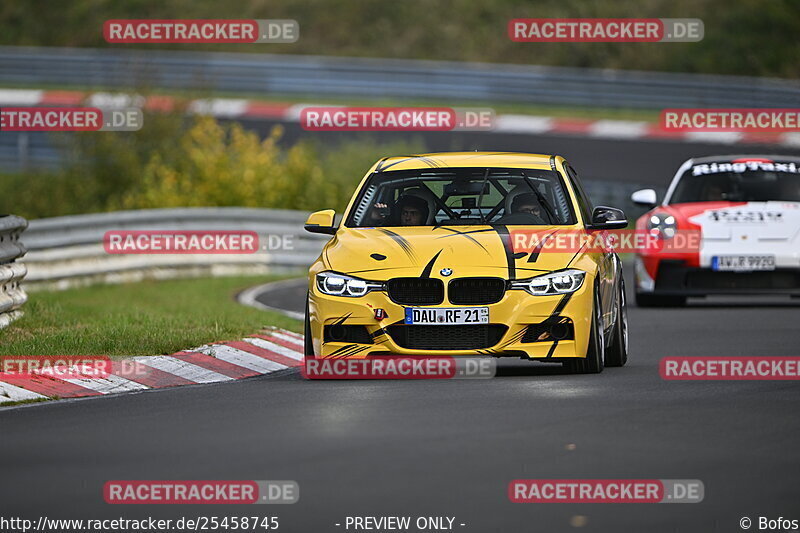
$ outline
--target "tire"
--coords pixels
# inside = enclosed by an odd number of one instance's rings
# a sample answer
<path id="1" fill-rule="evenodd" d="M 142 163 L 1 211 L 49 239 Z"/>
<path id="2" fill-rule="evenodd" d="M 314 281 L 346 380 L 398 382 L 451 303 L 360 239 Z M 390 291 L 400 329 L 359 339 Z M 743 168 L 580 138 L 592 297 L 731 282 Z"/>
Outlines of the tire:
<path id="1" fill-rule="evenodd" d="M 645 308 L 650 307 L 683 307 L 686 303 L 686 296 L 658 295 L 647 293 L 636 292 L 635 298 L 637 306 Z"/>
<path id="2" fill-rule="evenodd" d="M 308 295 L 307 297 L 305 311 L 304 343 L 304 352 L 305 360 L 312 359 L 315 357 L 311 332 L 309 310 L 309 306 Z"/>
<path id="3" fill-rule="evenodd" d="M 601 314 L 599 298 L 595 287 L 593 302 L 592 325 L 590 333 L 586 357 L 573 360 L 564 363 L 564 367 L 571 373 L 578 374 L 593 374 L 602 372 L 604 365 L 605 340 L 601 323 Z"/>
<path id="4" fill-rule="evenodd" d="M 612 335 L 611 343 L 605 352 L 605 366 L 610 367 L 621 367 L 626 364 L 628 357 L 628 334 L 627 311 L 627 304 L 624 280 L 620 280 L 619 291 L 617 302 L 617 318 Z"/>

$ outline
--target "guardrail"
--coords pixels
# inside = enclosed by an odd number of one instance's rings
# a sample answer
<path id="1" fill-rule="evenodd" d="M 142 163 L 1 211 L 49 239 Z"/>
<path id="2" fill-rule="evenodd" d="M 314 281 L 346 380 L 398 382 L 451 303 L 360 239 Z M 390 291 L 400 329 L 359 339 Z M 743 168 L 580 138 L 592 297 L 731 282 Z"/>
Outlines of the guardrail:
<path id="1" fill-rule="evenodd" d="M 29 272 L 25 282 L 29 288 L 64 288 L 95 283 L 109 283 L 203 275 L 265 274 L 305 269 L 317 256 L 328 237 L 304 232 L 303 227 L 307 213 L 287 210 L 221 207 L 217 208 L 184 208 L 126 211 L 31 220 L 25 235 L 25 243 L 29 250 L 26 260 Z M 263 248 L 255 253 L 243 254 L 108 254 L 103 245 L 105 232 L 114 230 L 138 230 L 255 231 L 259 236 L 259 241 Z M 289 246 L 277 245 L 274 236 L 287 237 Z"/>
<path id="2" fill-rule="evenodd" d="M 343 96 L 373 99 L 436 99 L 451 103 L 465 101 L 544 104 L 599 107 L 660 109 L 670 107 L 795 107 L 800 98 L 800 83 L 792 80 L 730 76 L 458 62 L 263 54 L 73 48 L 17 47 L 0 46 L 0 79 L 7 83 L 37 87 L 45 85 L 111 88 L 155 87 L 161 89 L 204 89 L 234 93 L 287 95 L 307 97 Z"/>
<path id="3" fill-rule="evenodd" d="M 23 312 L 20 307 L 27 301 L 27 295 L 20 283 L 27 271 L 25 265 L 16 261 L 26 253 L 26 248 L 19 239 L 20 235 L 27 226 L 27 221 L 23 218 L 12 215 L 0 215 L 0 329 L 4 328 L 13 321 L 22 316 Z"/>
<path id="4" fill-rule="evenodd" d="M 329 236 L 306 233 L 303 228 L 307 212 L 273 209 L 221 207 L 217 208 L 178 208 L 125 211 L 31 220 L 25 233 L 27 275 L 25 282 L 29 289 L 43 288 L 58 289 L 95 283 L 111 283 L 193 276 L 302 272 L 315 260 Z M 104 235 L 111 230 L 139 230 L 252 231 L 258 234 L 262 250 L 248 254 L 108 254 L 104 247 Z M 587 182 L 586 187 L 595 204 L 608 204 L 619 207 L 629 207 L 628 195 L 638 186 L 630 184 L 602 184 Z M 632 220 L 637 213 L 629 213 Z M 13 279 L 20 279 L 24 272 Z"/>

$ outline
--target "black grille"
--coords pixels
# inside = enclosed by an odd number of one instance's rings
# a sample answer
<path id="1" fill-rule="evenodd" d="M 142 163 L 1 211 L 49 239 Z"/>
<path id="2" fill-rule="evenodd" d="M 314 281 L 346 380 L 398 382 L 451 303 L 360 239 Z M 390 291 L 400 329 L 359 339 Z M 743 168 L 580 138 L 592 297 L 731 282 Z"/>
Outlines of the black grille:
<path id="1" fill-rule="evenodd" d="M 428 278 L 395 278 L 387 281 L 387 289 L 390 299 L 396 303 L 403 305 L 436 305 L 441 304 L 444 300 L 444 285 L 442 281 L 438 279 Z"/>
<path id="2" fill-rule="evenodd" d="M 396 325 L 386 327 L 388 333 L 396 344 L 407 349 L 434 350 L 469 350 L 489 348 L 498 343 L 508 328 L 504 324 L 483 324 L 481 325 L 454 325 L 450 326 L 430 325 Z"/>
<path id="3" fill-rule="evenodd" d="M 451 303 L 462 305 L 479 305 L 492 304 L 498 302 L 503 298 L 507 284 L 503 278 L 482 277 L 476 277 L 474 278 L 461 278 L 450 281 L 448 285 L 448 298 Z"/>

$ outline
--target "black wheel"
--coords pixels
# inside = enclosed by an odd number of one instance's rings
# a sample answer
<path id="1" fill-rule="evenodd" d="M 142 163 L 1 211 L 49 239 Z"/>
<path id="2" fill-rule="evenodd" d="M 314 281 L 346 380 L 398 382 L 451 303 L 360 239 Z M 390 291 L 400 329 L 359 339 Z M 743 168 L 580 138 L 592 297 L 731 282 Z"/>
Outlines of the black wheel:
<path id="1" fill-rule="evenodd" d="M 602 316 L 599 298 L 595 287 L 592 323 L 586 357 L 582 359 L 577 359 L 570 361 L 564 363 L 564 367 L 572 373 L 579 374 L 590 374 L 602 372 L 604 365 L 605 340 L 602 324 Z"/>
<path id="2" fill-rule="evenodd" d="M 681 307 L 685 305 L 686 301 L 686 296 L 660 295 L 655 295 L 653 294 L 636 292 L 635 298 L 637 306 L 642 307 Z"/>
<path id="3" fill-rule="evenodd" d="M 309 302 L 307 297 L 305 309 L 305 316 L 304 339 L 304 354 L 306 360 L 314 358 L 315 354 L 314 355 L 313 341 L 311 333 L 309 310 Z"/>
<path id="4" fill-rule="evenodd" d="M 620 280 L 619 291 L 617 302 L 616 322 L 614 327 L 610 346 L 606 349 L 605 356 L 605 366 L 612 367 L 621 367 L 626 364 L 628 357 L 628 333 L 626 293 L 625 289 L 624 280 Z"/>

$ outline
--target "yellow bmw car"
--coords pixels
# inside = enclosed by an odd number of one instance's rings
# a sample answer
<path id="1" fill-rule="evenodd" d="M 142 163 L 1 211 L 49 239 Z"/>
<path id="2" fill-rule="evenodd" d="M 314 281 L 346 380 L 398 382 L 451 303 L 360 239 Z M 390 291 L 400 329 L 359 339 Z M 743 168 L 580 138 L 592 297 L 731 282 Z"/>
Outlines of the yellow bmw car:
<path id="1" fill-rule="evenodd" d="M 333 209 L 310 214 L 304 229 L 333 236 L 310 268 L 305 320 L 306 358 L 357 358 L 386 355 L 422 356 L 447 355 L 510 357 L 561 364 L 574 373 L 598 373 L 606 366 L 623 366 L 627 360 L 628 335 L 625 290 L 620 259 L 613 250 L 587 246 L 517 247 L 517 235 L 545 234 L 550 241 L 561 234 L 614 230 L 628 226 L 623 211 L 606 206 L 592 206 L 571 166 L 560 156 L 517 153 L 467 152 L 390 157 L 380 160 L 366 173 L 337 226 Z"/>

